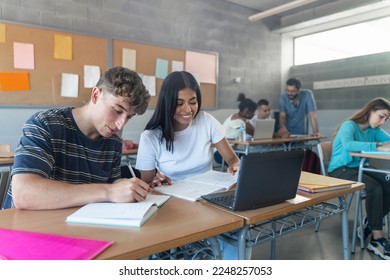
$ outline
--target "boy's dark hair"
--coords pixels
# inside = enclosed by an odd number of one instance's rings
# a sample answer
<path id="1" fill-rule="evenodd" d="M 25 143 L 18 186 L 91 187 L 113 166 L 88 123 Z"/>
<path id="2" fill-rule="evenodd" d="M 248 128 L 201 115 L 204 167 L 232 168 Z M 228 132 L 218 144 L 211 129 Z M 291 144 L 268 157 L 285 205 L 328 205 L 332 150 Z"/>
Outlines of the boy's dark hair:
<path id="1" fill-rule="evenodd" d="M 269 101 L 265 99 L 260 99 L 257 103 L 257 107 L 259 107 L 263 105 L 268 106 L 269 105 Z"/>
<path id="2" fill-rule="evenodd" d="M 142 80 L 136 72 L 124 67 L 113 67 L 102 74 L 99 80 L 95 86 L 100 89 L 105 93 L 114 94 L 112 95 L 124 97 L 127 101 L 135 110 L 138 115 L 142 115 L 146 110 L 148 106 L 150 99 L 150 95 L 143 83 Z"/>

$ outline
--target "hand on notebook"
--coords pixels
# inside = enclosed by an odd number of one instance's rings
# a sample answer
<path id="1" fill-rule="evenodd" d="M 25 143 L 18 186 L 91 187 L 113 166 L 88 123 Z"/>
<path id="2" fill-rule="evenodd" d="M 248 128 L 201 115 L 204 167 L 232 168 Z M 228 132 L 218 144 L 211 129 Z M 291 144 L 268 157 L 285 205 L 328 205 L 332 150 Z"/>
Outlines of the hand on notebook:
<path id="1" fill-rule="evenodd" d="M 151 188 L 160 187 L 165 184 L 171 185 L 172 183 L 171 179 L 159 171 L 158 170 L 153 180 L 150 184 L 150 186 Z"/>
<path id="2" fill-rule="evenodd" d="M 108 195 L 107 200 L 108 201 L 117 203 L 142 201 L 146 199 L 147 194 L 151 192 L 152 188 L 145 182 L 140 179 L 136 178 L 126 179 L 128 178 L 122 178 L 117 180 L 109 186 L 107 194 Z"/>

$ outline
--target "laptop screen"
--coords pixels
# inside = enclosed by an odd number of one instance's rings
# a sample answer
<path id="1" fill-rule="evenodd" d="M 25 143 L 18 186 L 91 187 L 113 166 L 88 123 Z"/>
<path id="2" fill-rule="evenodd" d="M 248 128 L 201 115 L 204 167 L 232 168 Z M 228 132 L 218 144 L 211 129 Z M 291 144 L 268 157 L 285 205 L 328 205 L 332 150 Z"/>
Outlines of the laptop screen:
<path id="1" fill-rule="evenodd" d="M 274 129 L 275 125 L 275 120 L 273 119 L 266 119 L 262 120 L 256 120 L 254 131 L 253 139 L 255 140 L 262 139 L 269 139 L 273 138 Z"/>
<path id="2" fill-rule="evenodd" d="M 282 151 L 257 154 L 252 154 L 246 155 L 241 158 L 241 165 L 237 183 L 235 207 L 237 210 L 242 209 L 254 209 L 271 205 L 276 204 L 295 197 L 297 191 L 303 160 L 304 150 L 294 150 L 290 151 Z"/>
<path id="3" fill-rule="evenodd" d="M 220 198 L 226 196 L 228 192 L 210 194 L 202 197 L 211 202 L 235 211 L 241 211 L 259 208 L 277 204 L 295 197 L 298 187 L 304 154 L 304 150 L 293 150 L 291 151 L 281 151 L 265 153 L 255 153 L 242 156 L 236 189 L 233 193 L 234 197 L 232 205 L 225 205 Z"/>

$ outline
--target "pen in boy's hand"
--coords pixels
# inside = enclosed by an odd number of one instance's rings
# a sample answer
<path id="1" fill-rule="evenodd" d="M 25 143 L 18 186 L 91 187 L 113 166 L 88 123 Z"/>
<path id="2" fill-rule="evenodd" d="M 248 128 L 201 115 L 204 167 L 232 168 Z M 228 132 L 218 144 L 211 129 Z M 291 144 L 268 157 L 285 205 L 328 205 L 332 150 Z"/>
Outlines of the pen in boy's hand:
<path id="1" fill-rule="evenodd" d="M 130 163 L 128 163 L 128 167 L 133 178 L 137 178 L 133 169 Z"/>

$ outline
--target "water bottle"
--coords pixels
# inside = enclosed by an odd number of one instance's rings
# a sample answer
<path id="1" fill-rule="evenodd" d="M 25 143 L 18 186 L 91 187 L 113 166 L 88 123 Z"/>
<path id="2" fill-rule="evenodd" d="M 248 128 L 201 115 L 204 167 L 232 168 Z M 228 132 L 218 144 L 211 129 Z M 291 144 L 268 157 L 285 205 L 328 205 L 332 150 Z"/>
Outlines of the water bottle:
<path id="1" fill-rule="evenodd" d="M 246 130 L 245 126 L 241 126 L 240 128 L 239 126 L 239 135 L 238 140 L 241 141 L 245 141 L 246 139 Z"/>

